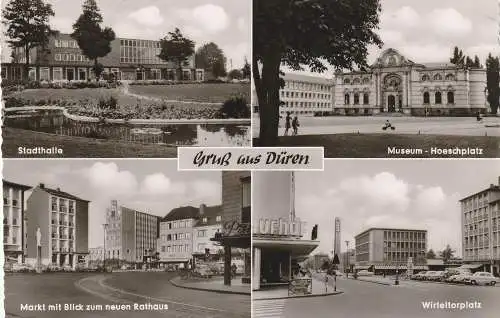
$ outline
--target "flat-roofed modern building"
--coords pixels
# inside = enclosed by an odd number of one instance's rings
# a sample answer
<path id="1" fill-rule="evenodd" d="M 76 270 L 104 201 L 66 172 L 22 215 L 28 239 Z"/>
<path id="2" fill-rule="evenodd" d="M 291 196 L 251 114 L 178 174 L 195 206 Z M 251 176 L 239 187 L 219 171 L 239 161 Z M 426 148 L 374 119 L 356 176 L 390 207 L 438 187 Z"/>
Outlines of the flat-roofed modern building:
<path id="1" fill-rule="evenodd" d="M 158 56 L 161 50 L 160 41 L 140 39 L 116 38 L 111 44 L 111 52 L 97 61 L 104 66 L 104 73 L 118 80 L 177 80 L 204 81 L 204 69 L 196 69 L 194 55 L 182 65 L 182 78 L 179 78 L 178 66 L 173 63 L 161 60 Z M 30 53 L 30 64 L 29 79 L 39 81 L 86 81 L 90 78 L 95 78 L 92 71 L 93 61 L 88 60 L 82 53 L 76 41 L 68 34 L 62 33 L 50 38 L 47 49 L 35 48 Z M 13 54 L 14 58 L 10 63 L 2 63 L 1 72 L 1 77 L 10 80 L 21 80 L 23 76 L 23 68 L 26 61 L 23 49 L 16 49 Z"/>
<path id="2" fill-rule="evenodd" d="M 476 193 L 470 195 L 460 200 L 461 206 L 462 232 L 462 253 L 464 262 L 479 267 L 484 266 L 484 270 L 489 271 L 498 276 L 500 273 L 500 176 L 498 180 L 498 185 L 492 184 L 488 187 Z"/>
<path id="3" fill-rule="evenodd" d="M 24 200 L 25 196 L 24 192 L 30 189 L 32 187 L 4 180 L 3 181 L 3 233 L 4 255 L 6 263 L 15 263 L 20 264 L 24 262 L 23 256 L 24 252 Z"/>
<path id="4" fill-rule="evenodd" d="M 112 200 L 110 208 L 108 208 L 106 213 L 105 236 L 105 254 L 106 260 L 113 259 L 139 265 L 139 264 L 150 263 L 154 261 L 154 256 L 157 251 L 157 241 L 159 230 L 159 217 L 154 215 L 138 211 L 119 205 L 117 200 Z"/>
<path id="5" fill-rule="evenodd" d="M 59 189 L 49 189 L 41 182 L 32 192 L 27 201 L 26 215 L 27 263 L 33 266 L 45 266 L 50 265 L 75 268 L 78 263 L 84 263 L 89 251 L 88 247 L 89 211 L 89 201 L 80 198 Z"/>
<path id="6" fill-rule="evenodd" d="M 406 270 L 409 262 L 416 265 L 412 269 L 426 269 L 425 254 L 427 250 L 427 230 L 380 228 L 371 228 L 355 236 L 356 270 L 363 269 L 371 269 L 375 271 L 393 271 L 397 269 Z"/>

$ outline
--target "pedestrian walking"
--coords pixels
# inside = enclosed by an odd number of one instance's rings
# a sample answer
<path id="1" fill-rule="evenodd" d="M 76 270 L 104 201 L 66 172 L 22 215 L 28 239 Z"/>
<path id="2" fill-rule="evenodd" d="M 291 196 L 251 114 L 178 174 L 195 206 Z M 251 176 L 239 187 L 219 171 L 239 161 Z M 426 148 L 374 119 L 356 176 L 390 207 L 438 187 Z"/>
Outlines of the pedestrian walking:
<path id="1" fill-rule="evenodd" d="M 284 135 L 287 136 L 288 134 L 288 130 L 290 129 L 291 125 L 291 119 L 292 119 L 290 115 L 290 112 L 287 112 L 287 114 L 285 118 L 285 130 Z"/>
<path id="2" fill-rule="evenodd" d="M 300 125 L 299 120 L 298 122 L 298 118 L 299 117 L 295 116 L 292 122 L 293 134 L 293 135 L 297 135 L 298 133 L 298 128 Z"/>

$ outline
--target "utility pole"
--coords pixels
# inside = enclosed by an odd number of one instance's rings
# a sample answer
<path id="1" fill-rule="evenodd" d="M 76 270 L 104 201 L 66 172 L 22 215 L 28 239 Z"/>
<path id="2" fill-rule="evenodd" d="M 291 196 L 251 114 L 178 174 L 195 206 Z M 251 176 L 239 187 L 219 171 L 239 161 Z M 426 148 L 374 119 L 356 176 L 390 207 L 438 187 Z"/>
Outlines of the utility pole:
<path id="1" fill-rule="evenodd" d="M 348 275 L 350 266 L 350 262 L 349 257 L 350 259 L 349 245 L 349 241 L 347 240 L 345 241 L 346 245 L 346 259 L 345 263 L 346 269 L 345 267 L 346 278 L 348 278 Z"/>

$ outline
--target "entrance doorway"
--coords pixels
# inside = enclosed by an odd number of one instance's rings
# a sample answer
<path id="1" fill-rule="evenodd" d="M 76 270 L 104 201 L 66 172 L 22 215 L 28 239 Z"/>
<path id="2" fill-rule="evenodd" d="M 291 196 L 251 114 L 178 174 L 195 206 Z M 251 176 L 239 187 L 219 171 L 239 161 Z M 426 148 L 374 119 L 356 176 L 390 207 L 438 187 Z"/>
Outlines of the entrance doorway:
<path id="1" fill-rule="evenodd" d="M 396 99 L 394 95 L 389 95 L 388 98 L 388 112 L 395 112 L 396 110 Z"/>
<path id="2" fill-rule="evenodd" d="M 66 70 L 67 80 L 70 81 L 74 80 L 75 78 L 75 73 L 74 69 L 70 68 L 69 68 L 67 69 Z"/>

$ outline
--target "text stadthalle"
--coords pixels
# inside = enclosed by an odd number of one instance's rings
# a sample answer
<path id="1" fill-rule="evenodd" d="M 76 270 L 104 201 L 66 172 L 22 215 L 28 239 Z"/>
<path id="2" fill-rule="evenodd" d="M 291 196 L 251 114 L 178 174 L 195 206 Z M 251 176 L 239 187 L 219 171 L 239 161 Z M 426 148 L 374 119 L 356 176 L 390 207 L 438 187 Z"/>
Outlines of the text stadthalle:
<path id="1" fill-rule="evenodd" d="M 63 155 L 63 149 L 55 146 L 53 147 L 40 147 L 42 146 L 31 147 L 19 146 L 18 149 L 18 154 L 21 155 Z"/>

